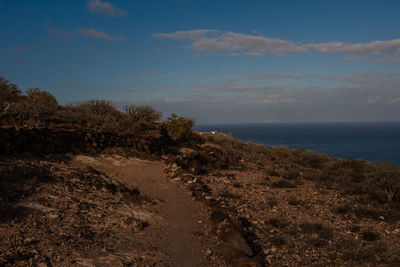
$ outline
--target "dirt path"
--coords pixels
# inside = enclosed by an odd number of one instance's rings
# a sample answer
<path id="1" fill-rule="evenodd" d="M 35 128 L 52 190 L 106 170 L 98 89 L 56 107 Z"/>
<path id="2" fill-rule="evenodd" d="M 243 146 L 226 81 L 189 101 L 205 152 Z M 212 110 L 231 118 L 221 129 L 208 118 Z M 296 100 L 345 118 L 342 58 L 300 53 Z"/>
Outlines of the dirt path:
<path id="1" fill-rule="evenodd" d="M 150 223 L 150 225 L 143 230 L 137 238 L 138 243 L 162 252 L 166 255 L 168 262 L 163 264 L 171 266 L 221 266 L 221 262 L 211 255 L 214 247 L 217 245 L 215 240 L 208 235 L 211 231 L 211 225 L 207 209 L 199 202 L 193 200 L 190 194 L 176 184 L 169 182 L 166 178 L 163 172 L 164 166 L 162 162 L 153 162 L 137 159 L 131 159 L 104 157 L 99 157 L 96 164 L 87 162 L 100 171 L 104 172 L 126 185 L 138 188 L 141 193 L 157 201 L 157 203 L 146 208 L 158 215 L 160 219 L 156 222 Z"/>

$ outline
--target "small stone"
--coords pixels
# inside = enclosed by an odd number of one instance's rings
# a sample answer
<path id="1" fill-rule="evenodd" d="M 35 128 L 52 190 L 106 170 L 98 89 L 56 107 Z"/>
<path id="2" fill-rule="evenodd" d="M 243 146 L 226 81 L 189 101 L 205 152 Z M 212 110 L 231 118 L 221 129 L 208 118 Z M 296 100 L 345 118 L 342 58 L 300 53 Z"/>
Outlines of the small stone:
<path id="1" fill-rule="evenodd" d="M 272 265 L 272 260 L 270 259 L 274 256 L 271 255 L 268 255 L 268 257 L 267 255 L 265 259 L 269 265 Z"/>
<path id="2" fill-rule="evenodd" d="M 199 220 L 198 223 L 201 224 L 202 224 L 202 220 Z"/>
<path id="3" fill-rule="evenodd" d="M 51 219 L 55 219 L 59 217 L 59 215 L 57 214 L 50 214 L 47 216 Z"/>
<path id="4" fill-rule="evenodd" d="M 210 257 L 213 253 L 210 249 L 207 249 L 205 255 L 206 253 L 206 257 Z"/>

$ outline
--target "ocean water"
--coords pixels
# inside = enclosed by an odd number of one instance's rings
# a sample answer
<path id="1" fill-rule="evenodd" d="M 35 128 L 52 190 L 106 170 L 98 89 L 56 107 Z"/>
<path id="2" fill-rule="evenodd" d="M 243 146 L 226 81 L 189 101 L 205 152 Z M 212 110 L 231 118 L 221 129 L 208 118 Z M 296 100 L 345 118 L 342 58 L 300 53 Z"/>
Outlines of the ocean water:
<path id="1" fill-rule="evenodd" d="M 202 124 L 194 126 L 196 131 L 211 131 L 216 130 L 220 132 L 229 133 L 233 134 L 237 138 L 243 140 L 271 146 L 278 146 L 285 145 L 291 148 L 300 147 L 310 150 L 323 153 L 341 158 L 354 159 L 363 159 L 371 161 L 384 160 L 390 161 L 396 164 L 400 164 L 400 122 L 360 123 L 275 123 L 253 124 Z"/>

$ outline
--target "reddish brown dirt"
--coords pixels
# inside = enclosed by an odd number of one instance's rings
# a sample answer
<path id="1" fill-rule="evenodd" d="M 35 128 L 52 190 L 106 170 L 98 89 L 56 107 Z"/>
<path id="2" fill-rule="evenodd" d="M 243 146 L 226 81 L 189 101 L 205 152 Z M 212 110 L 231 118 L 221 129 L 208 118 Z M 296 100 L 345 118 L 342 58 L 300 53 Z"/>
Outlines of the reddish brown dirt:
<path id="1" fill-rule="evenodd" d="M 200 202 L 194 200 L 184 188 L 167 180 L 163 173 L 163 163 L 159 161 L 147 161 L 134 158 L 127 159 L 116 155 L 92 157 L 79 155 L 70 160 L 66 158 L 56 159 L 51 157 L 43 158 L 0 158 L 0 266 L 183 266 L 226 266 L 218 251 L 218 239 L 212 232 L 208 209 Z"/>
<path id="2" fill-rule="evenodd" d="M 218 245 L 216 237 L 211 236 L 211 223 L 209 219 L 209 211 L 202 203 L 195 201 L 187 191 L 182 187 L 168 181 L 163 171 L 164 167 L 163 163 L 159 161 L 148 161 L 135 158 L 126 159 L 116 156 L 112 157 L 100 157 L 88 160 L 77 158 L 80 163 L 88 164 L 98 170 L 106 173 L 118 181 L 128 186 L 137 188 L 145 195 L 158 202 L 147 209 L 159 216 L 159 220 L 152 223 L 136 236 L 137 242 L 146 244 L 149 247 L 154 247 L 166 254 L 167 258 L 167 262 L 162 263 L 171 266 L 220 266 L 225 265 L 214 248 Z"/>

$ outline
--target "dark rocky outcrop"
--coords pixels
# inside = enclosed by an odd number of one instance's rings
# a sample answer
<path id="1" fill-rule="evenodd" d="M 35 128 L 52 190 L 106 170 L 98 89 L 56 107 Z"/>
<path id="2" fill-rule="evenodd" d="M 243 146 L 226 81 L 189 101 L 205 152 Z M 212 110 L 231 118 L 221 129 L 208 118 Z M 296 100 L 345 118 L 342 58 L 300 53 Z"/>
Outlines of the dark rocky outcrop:
<path id="1" fill-rule="evenodd" d="M 0 154 L 16 154 L 26 152 L 34 154 L 65 153 L 71 152 L 74 153 L 97 153 L 103 151 L 107 148 L 127 148 L 153 154 L 154 153 L 159 154 L 166 150 L 168 146 L 172 141 L 166 134 L 159 130 L 151 130 L 142 135 L 124 134 L 120 134 L 113 132 L 98 131 L 91 129 L 59 128 L 30 128 L 0 127 Z"/>

